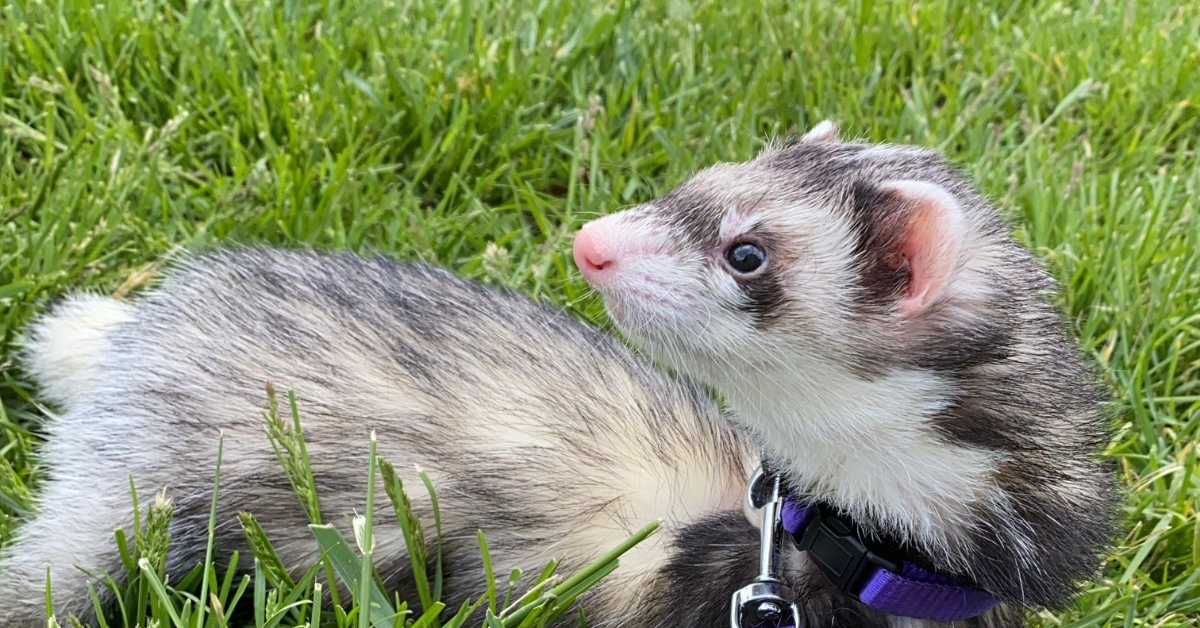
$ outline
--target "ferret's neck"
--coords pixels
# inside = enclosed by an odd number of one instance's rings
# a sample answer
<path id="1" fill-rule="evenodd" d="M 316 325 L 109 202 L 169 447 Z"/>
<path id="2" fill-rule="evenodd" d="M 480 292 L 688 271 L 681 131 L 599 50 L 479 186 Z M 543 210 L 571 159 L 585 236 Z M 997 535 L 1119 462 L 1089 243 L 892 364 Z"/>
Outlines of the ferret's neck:
<path id="1" fill-rule="evenodd" d="M 985 503 L 1003 504 L 1004 500 L 994 481 L 999 456 L 995 453 L 949 443 L 933 429 L 930 418 L 950 404 L 955 394 L 950 381 L 925 371 L 898 371 L 870 379 L 824 364 L 816 368 L 811 364 L 796 364 L 768 370 L 740 374 L 737 381 L 713 382 L 724 395 L 734 417 L 748 427 L 795 486 L 827 500 L 865 521 L 873 522 L 898 537 L 931 548 L 941 547 L 968 532 L 972 511 Z"/>

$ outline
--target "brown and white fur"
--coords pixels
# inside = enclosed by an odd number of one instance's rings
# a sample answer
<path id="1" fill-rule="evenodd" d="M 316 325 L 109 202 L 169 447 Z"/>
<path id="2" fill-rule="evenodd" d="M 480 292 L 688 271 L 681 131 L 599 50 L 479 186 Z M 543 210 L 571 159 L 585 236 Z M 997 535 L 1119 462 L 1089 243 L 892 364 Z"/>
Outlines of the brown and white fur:
<path id="1" fill-rule="evenodd" d="M 132 525 L 130 473 L 146 503 L 160 489 L 176 504 L 167 575 L 175 582 L 203 559 L 219 431 L 225 435 L 216 545 L 219 560 L 247 548 L 235 516 L 241 509 L 255 514 L 286 565 L 300 573 L 319 559 L 305 516 L 264 434 L 265 385 L 295 390 L 325 518 L 352 539 L 349 516 L 363 509 L 369 433 L 376 430 L 380 455 L 395 466 L 410 486 L 420 487 L 412 465 L 428 470 L 438 491 L 444 530 L 447 599 L 451 608 L 486 589 L 475 532 L 484 529 L 499 574 L 518 566 L 535 575 L 550 557 L 564 558 L 564 574 L 601 555 L 651 520 L 664 518 L 663 529 L 622 558 L 621 566 L 583 600 L 593 626 L 724 626 L 729 595 L 754 576 L 758 535 L 743 511 L 745 482 L 757 459 L 702 390 L 673 380 L 616 342 L 559 312 L 461 280 L 446 271 L 348 255 L 243 250 L 198 256 L 172 272 L 163 286 L 133 304 L 87 295 L 69 298 L 34 325 L 25 345 L 23 367 L 61 412 L 44 426 L 48 439 L 39 456 L 45 468 L 36 516 L 22 525 L 0 561 L 0 627 L 45 626 L 44 586 L 49 568 L 59 624 L 70 614 L 94 621 L 84 569 L 123 574 L 113 532 Z M 387 585 L 416 602 L 402 536 L 388 500 L 377 498 L 375 562 Z M 429 499 L 421 489 L 410 491 L 420 515 L 432 526 Z"/>
<path id="2" fill-rule="evenodd" d="M 1016 605 L 1060 605 L 1069 598 L 1077 582 L 1094 574 L 1111 532 L 1115 477 L 1095 456 L 1107 439 L 1106 394 L 1044 296 L 1056 287 L 1035 257 L 1014 239 L 1006 222 L 955 168 L 936 152 L 918 147 L 840 141 L 833 123 L 823 122 L 797 142 L 769 147 L 748 163 L 716 165 L 700 172 L 661 198 L 589 223 L 576 236 L 575 259 L 586 277 L 603 295 L 611 318 L 629 340 L 662 363 L 716 390 L 795 490 L 851 515 L 876 535 L 903 544 L 944 572 L 961 577 Z M 738 271 L 726 255 L 744 242 L 758 247 L 766 257 L 751 273 Z"/>

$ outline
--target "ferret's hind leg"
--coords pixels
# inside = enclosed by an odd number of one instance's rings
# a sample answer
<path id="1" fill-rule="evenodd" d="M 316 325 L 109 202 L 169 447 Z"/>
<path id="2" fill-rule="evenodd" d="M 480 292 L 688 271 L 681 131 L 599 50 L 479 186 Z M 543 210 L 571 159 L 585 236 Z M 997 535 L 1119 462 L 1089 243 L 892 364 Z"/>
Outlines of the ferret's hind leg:
<path id="1" fill-rule="evenodd" d="M 70 409 L 77 398 L 97 383 L 102 374 L 95 367 L 98 358 L 108 345 L 108 333 L 119 324 L 132 319 L 134 306 L 109 297 L 92 294 L 80 293 L 65 299 L 35 321 L 21 341 L 20 358 L 23 368 L 36 382 L 42 397 L 64 410 Z"/>
<path id="2" fill-rule="evenodd" d="M 17 529 L 15 541 L 0 556 L 0 626 L 7 628 L 45 627 L 45 587 L 49 569 L 54 611 L 60 625 L 66 625 L 68 614 L 74 614 L 87 625 L 96 615 L 88 588 L 89 576 L 77 567 L 82 567 L 95 574 L 107 573 L 121 583 L 124 573 L 114 535 L 116 528 L 132 528 L 132 507 L 127 490 L 95 491 L 82 488 L 73 482 L 74 473 L 61 468 L 44 486 L 37 511 L 32 518 Z M 103 604 L 111 597 L 105 587 L 98 582 L 92 583 Z"/>

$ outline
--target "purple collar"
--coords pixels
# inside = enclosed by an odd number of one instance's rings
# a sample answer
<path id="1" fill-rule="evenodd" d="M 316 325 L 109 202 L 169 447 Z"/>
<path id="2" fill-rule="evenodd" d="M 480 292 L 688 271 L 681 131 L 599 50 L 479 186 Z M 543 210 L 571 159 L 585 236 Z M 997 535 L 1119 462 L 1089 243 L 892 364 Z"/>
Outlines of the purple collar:
<path id="1" fill-rule="evenodd" d="M 851 524 L 828 509 L 820 506 L 809 506 L 790 496 L 784 498 L 780 517 L 783 527 L 792 537 L 799 549 L 808 552 L 810 558 L 837 588 L 857 598 L 867 606 L 879 612 L 900 616 L 942 621 L 962 620 L 980 615 L 997 605 L 998 600 L 983 590 L 931 572 L 907 561 L 887 558 L 864 543 Z"/>

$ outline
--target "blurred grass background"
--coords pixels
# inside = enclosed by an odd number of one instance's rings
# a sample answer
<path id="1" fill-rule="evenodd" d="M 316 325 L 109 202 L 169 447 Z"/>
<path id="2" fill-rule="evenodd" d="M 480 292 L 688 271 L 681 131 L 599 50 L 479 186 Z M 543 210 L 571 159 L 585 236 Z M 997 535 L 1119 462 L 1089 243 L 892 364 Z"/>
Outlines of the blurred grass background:
<path id="1" fill-rule="evenodd" d="M 745 160 L 765 141 L 832 117 L 847 136 L 939 147 L 959 162 L 1014 219 L 1021 234 L 1065 284 L 1060 300 L 1082 344 L 1105 365 L 1123 409 L 1111 449 L 1130 488 L 1127 525 L 1100 581 L 1086 588 L 1075 610 L 1035 620 L 1045 626 L 1195 626 L 1200 620 L 1200 525 L 1195 441 L 1200 424 L 1200 177 L 1195 156 L 1200 137 L 1200 3 L 1146 2 L 758 1 L 381 0 L 348 2 L 283 0 L 1 0 L 0 22 L 0 542 L 9 538 L 37 487 L 38 405 L 10 357 L 23 323 L 67 290 L 84 288 L 125 295 L 146 286 L 163 260 L 181 249 L 235 242 L 346 248 L 428 260 L 556 303 L 601 324 L 604 313 L 569 261 L 571 233 L 588 218 L 653 197 L 714 160 Z"/>

